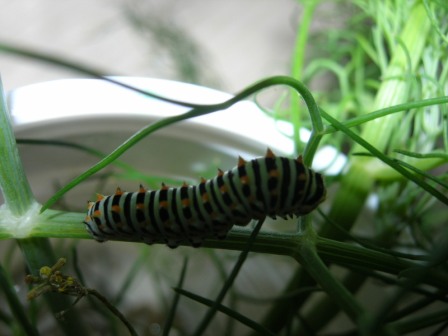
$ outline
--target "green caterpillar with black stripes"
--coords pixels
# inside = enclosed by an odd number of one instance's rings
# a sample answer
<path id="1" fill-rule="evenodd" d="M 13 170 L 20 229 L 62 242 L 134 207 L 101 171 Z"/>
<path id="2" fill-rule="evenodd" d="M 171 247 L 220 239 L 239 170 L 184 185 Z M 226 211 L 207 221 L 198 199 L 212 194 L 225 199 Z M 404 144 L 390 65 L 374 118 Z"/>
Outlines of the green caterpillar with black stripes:
<path id="1" fill-rule="evenodd" d="M 184 183 L 181 187 L 171 188 L 163 184 L 160 190 L 149 191 L 142 187 L 136 192 L 124 192 L 117 188 L 115 194 L 109 196 L 97 195 L 97 202 L 88 202 L 88 211 L 84 222 L 89 233 L 98 241 L 114 239 L 149 243 L 166 243 L 171 249 L 182 243 L 197 247 L 207 238 L 225 238 L 232 225 L 245 226 L 253 219 L 263 219 L 267 216 L 274 218 L 305 215 L 312 211 L 325 199 L 326 191 L 322 175 L 306 167 L 300 155 L 297 159 L 276 156 L 269 148 L 265 156 L 247 162 L 240 157 L 236 167 L 226 172 L 219 170 L 217 176 L 209 180 L 202 179 L 198 185 L 188 185 Z"/>

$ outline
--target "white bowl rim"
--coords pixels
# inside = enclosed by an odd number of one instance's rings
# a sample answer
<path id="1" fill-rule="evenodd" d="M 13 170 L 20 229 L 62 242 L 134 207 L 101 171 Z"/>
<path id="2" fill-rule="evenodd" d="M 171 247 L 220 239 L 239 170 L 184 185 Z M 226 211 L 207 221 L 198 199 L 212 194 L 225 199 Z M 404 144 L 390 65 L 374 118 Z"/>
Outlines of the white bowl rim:
<path id="1" fill-rule="evenodd" d="M 42 126 L 61 123 L 69 124 L 75 121 L 98 122 L 105 120 L 120 122 L 127 120 L 140 121 L 142 125 L 162 118 L 187 112 L 189 108 L 158 100 L 119 86 L 103 80 L 80 78 L 56 80 L 28 85 L 12 91 L 8 97 L 13 123 L 17 133 L 23 136 L 31 130 Z M 242 142 L 253 141 L 285 154 L 293 154 L 294 148 L 292 140 L 277 130 L 275 121 L 264 113 L 252 102 L 245 100 L 234 105 L 228 109 L 185 121 L 177 125 L 188 124 L 190 129 L 194 125 L 193 135 L 201 139 L 200 133 L 214 134 L 218 137 L 233 139 L 240 137 Z M 139 77 L 111 77 L 115 80 L 170 98 L 198 104 L 209 104 L 220 103 L 231 98 L 230 94 L 198 85 L 162 79 Z"/>

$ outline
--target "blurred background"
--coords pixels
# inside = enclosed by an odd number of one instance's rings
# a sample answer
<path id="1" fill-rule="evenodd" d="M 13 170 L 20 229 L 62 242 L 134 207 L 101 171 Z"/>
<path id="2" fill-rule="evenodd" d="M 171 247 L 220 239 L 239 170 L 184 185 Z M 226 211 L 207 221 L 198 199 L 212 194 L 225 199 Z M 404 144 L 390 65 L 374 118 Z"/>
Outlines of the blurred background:
<path id="1" fill-rule="evenodd" d="M 290 73 L 290 61 L 301 7 L 298 2 L 290 0 L 261 0 L 256 2 L 236 0 L 226 1 L 179 1 L 101 0 L 57 1 L 51 0 L 29 1 L 13 1 L 1 0 L 0 23 L 0 41 L 12 42 L 90 65 L 109 75 L 143 76 L 177 80 L 205 85 L 229 92 L 236 92 L 252 82 L 268 76 Z M 0 70 L 5 88 L 9 90 L 28 84 L 55 79 L 81 76 L 63 69 L 6 55 L 0 53 Z M 330 17 L 316 21 L 330 23 Z"/>

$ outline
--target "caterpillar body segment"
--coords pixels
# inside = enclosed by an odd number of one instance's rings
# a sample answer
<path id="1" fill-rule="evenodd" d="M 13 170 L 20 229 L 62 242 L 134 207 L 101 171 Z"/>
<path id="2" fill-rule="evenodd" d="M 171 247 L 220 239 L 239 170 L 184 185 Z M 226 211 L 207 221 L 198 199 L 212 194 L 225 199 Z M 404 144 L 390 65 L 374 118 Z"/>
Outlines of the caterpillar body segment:
<path id="1" fill-rule="evenodd" d="M 171 247 L 176 247 L 182 242 L 186 242 L 195 247 L 200 246 L 205 238 L 224 238 L 233 225 L 245 226 L 253 219 L 262 219 L 268 216 L 273 218 L 305 215 L 312 211 L 325 199 L 326 191 L 322 175 L 304 166 L 301 157 L 294 159 L 275 156 L 269 149 L 265 156 L 248 161 L 239 158 L 237 166 L 226 172 L 219 170 L 217 176 L 208 180 L 202 179 L 198 185 L 188 185 L 184 183 L 181 187 L 174 188 L 164 185 L 158 190 L 147 190 L 142 187 L 136 192 L 125 192 L 118 188 L 114 195 L 106 196 L 98 195 L 96 202 L 89 202 L 87 215 L 84 222 L 89 233 L 98 241 L 121 238 L 131 241 L 141 241 L 149 244 L 164 243 Z"/>

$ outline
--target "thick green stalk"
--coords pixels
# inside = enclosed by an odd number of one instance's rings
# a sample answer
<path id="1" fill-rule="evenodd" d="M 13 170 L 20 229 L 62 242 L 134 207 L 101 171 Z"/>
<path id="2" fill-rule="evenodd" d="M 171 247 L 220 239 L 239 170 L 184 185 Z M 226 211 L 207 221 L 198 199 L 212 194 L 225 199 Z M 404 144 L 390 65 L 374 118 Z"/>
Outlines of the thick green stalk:
<path id="1" fill-rule="evenodd" d="M 3 291 L 5 295 L 7 303 L 9 304 L 10 309 L 14 316 L 17 324 L 22 328 L 23 332 L 30 336 L 39 335 L 38 331 L 32 324 L 28 318 L 26 314 L 25 310 L 21 303 L 13 286 L 5 269 L 0 264 L 0 287 Z"/>
<path id="2" fill-rule="evenodd" d="M 0 186 L 7 206 L 12 216 L 17 217 L 26 213 L 32 206 L 35 202 L 34 198 L 23 168 L 17 148 L 13 131 L 10 120 L 10 114 L 8 110 L 1 80 L 0 81 L 0 163 Z"/>
<path id="3" fill-rule="evenodd" d="M 394 48 L 391 61 L 382 76 L 384 80 L 378 91 L 372 110 L 377 110 L 406 102 L 409 95 L 409 81 L 407 76 L 414 73 L 419 62 L 425 45 L 430 27 L 430 22 L 422 5 L 418 3 L 412 11 L 398 39 L 400 43 Z M 349 168 L 342 179 L 338 195 L 334 200 L 330 210 L 329 217 L 343 227 L 348 230 L 354 225 L 375 182 L 374 175 L 369 170 L 375 158 L 350 156 Z M 385 116 L 367 124 L 363 129 L 361 137 L 381 151 L 385 151 L 392 135 L 400 126 L 401 116 L 397 114 Z M 295 299 L 290 302 L 284 302 L 274 305 L 266 317 L 264 325 L 271 331 L 278 332 L 287 322 L 289 315 L 286 311 L 299 310 L 303 302 Z M 299 270 L 287 287 L 290 289 L 310 284 L 310 276 L 303 270 Z M 334 239 L 343 239 L 341 232 L 330 224 L 326 223 L 320 233 L 322 236 Z M 329 305 L 317 305 L 319 311 L 311 311 L 311 315 L 321 316 L 326 308 L 331 309 Z M 363 149 L 355 145 L 351 152 L 357 152 Z M 321 321 L 320 327 L 324 326 L 325 322 Z"/>
<path id="4" fill-rule="evenodd" d="M 2 208 L 0 222 L 3 234 L 18 237 L 26 237 L 34 225 L 38 216 L 39 207 L 35 200 L 25 174 L 21 160 L 18 151 L 2 86 L 0 81 L 0 158 L 1 162 L 0 171 L 0 183 L 6 203 Z M 48 240 L 44 239 L 19 239 L 18 242 L 25 257 L 28 267 L 32 274 L 38 275 L 40 267 L 46 265 L 52 265 L 56 260 Z M 64 322 L 61 321 L 61 327 L 67 335 L 75 335 L 84 334 L 83 325 L 75 310 L 74 309 Z M 58 312 L 70 305 L 70 301 L 65 297 L 46 296 L 47 301 L 54 312 Z"/>
<path id="5" fill-rule="evenodd" d="M 406 102 L 409 96 L 409 82 L 408 75 L 414 74 L 421 57 L 428 35 L 431 23 L 422 4 L 417 4 L 412 11 L 399 38 L 402 44 L 395 46 L 394 53 L 389 65 L 382 76 L 384 80 L 378 91 L 372 110 L 377 110 Z M 377 158 L 350 156 L 349 170 L 344 175 L 338 195 L 333 204 L 329 215 L 332 219 L 347 229 L 352 227 L 360 212 L 375 180 L 370 171 L 372 164 Z M 399 114 L 392 114 L 372 121 L 363 128 L 361 137 L 380 151 L 385 151 L 393 133 L 399 129 L 403 117 Z M 324 236 L 341 239 L 340 233 L 329 223 L 320 233 Z M 358 152 L 364 150 L 355 144 L 351 152 Z"/>
<path id="6" fill-rule="evenodd" d="M 430 30 L 431 24 L 423 5 L 420 3 L 414 7 L 400 36 L 393 52 L 393 56 L 386 70 L 382 75 L 383 81 L 376 96 L 372 110 L 376 110 L 404 103 L 408 101 L 410 94 L 411 78 L 408 76 L 414 76 L 418 65 L 427 42 L 428 34 Z M 402 118 L 401 114 L 396 114 L 376 119 L 364 128 L 361 135 L 365 140 L 373 145 L 380 150 L 385 150 L 391 137 L 400 125 Z M 352 149 L 355 153 L 360 148 L 356 146 Z"/>
<path id="7" fill-rule="evenodd" d="M 392 58 L 383 76 L 384 80 L 378 91 L 372 110 L 376 110 L 404 103 L 409 99 L 410 86 L 408 75 L 413 75 L 421 59 L 430 28 L 430 21 L 422 4 L 417 4 L 413 9 L 399 38 L 400 43 L 394 48 Z M 350 156 L 349 169 L 342 179 L 340 188 L 330 210 L 329 217 L 348 230 L 354 225 L 375 182 L 374 175 L 371 170 L 372 164 L 378 159 L 374 158 Z M 362 131 L 361 137 L 380 151 L 385 151 L 394 132 L 398 131 L 403 117 L 399 114 L 395 114 L 376 119 L 365 126 Z M 329 319 L 337 313 L 331 303 L 317 303 L 310 312 L 309 316 L 325 316 Z M 341 232 L 329 223 L 320 231 L 321 235 L 335 239 L 343 239 Z M 321 321 L 313 326 L 316 333 L 324 325 Z M 362 147 L 355 145 L 351 152 L 363 151 Z M 358 280 L 351 290 L 356 291 L 360 286 L 359 276 Z"/>

